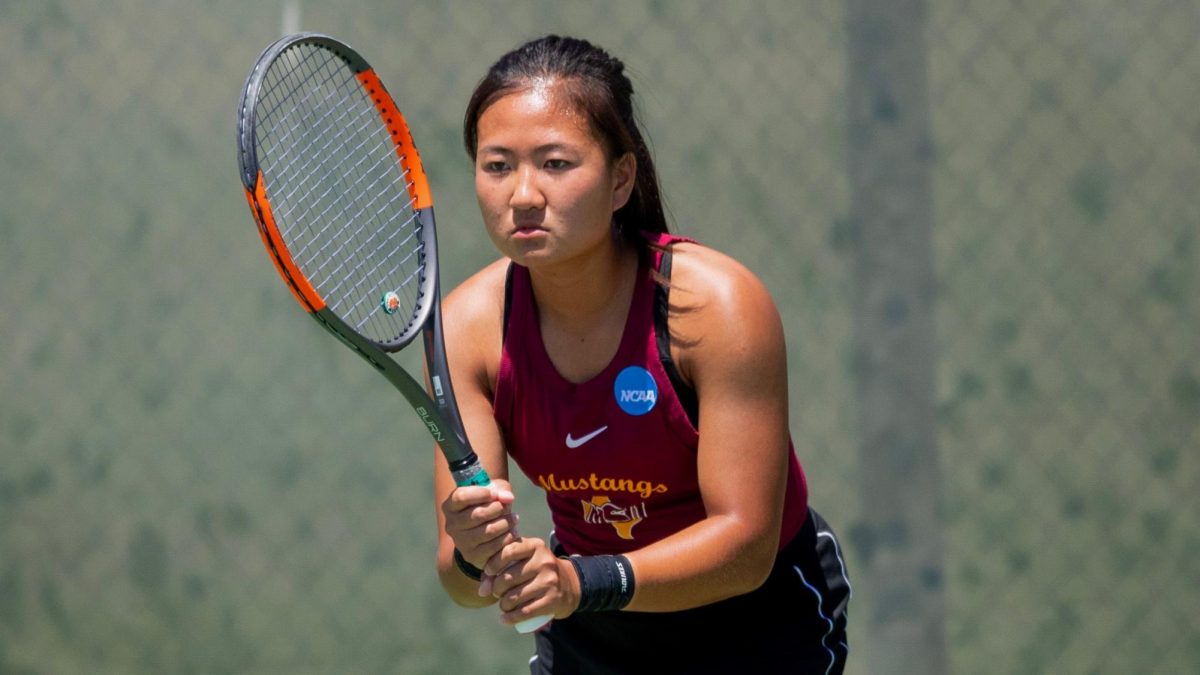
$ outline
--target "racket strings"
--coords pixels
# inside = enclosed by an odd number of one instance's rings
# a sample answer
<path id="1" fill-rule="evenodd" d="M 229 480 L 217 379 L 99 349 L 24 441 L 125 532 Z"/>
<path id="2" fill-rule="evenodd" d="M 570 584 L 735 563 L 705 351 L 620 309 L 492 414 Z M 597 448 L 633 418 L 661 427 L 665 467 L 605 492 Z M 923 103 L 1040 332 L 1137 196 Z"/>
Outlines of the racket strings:
<path id="1" fill-rule="evenodd" d="M 287 187 L 276 200 L 287 206 L 280 210 L 280 218 L 285 224 L 281 231 L 284 236 L 294 240 L 292 226 L 297 224 L 326 223 L 315 234 L 294 250 L 293 255 L 304 266 L 316 255 L 308 250 L 313 243 L 321 245 L 316 254 L 329 255 L 328 246 L 345 241 L 346 237 L 330 237 L 331 228 L 345 225 L 331 218 L 331 211 L 345 209 L 336 196 L 346 193 L 347 185 L 328 181 L 322 193 L 316 194 L 309 180 L 314 177 L 336 175 L 333 152 L 337 144 L 344 144 L 343 134 L 322 134 L 326 140 L 318 145 L 303 142 L 306 129 L 339 129 L 351 132 L 361 132 L 371 121 L 362 118 L 357 129 L 350 129 L 349 118 L 354 111 L 348 106 L 337 106 L 336 102 L 344 99 L 344 92 L 337 91 L 333 78 L 343 74 L 340 68 L 330 68 L 334 61 L 326 59 L 318 68 L 311 68 L 309 62 L 321 53 L 311 49 L 299 62 L 290 64 L 290 72 L 303 72 L 303 77 L 293 87 L 271 90 L 286 92 L 278 106 L 291 105 L 295 122 L 282 128 L 278 145 L 282 150 L 278 158 L 281 167 L 294 167 L 297 180 L 287 181 L 283 175 L 277 182 Z M 307 162 L 295 167 L 292 155 L 295 150 L 309 159 L 316 158 L 316 165 Z M 359 145 L 343 149 L 359 153 L 359 165 L 368 159 L 362 152 L 365 147 L 365 138 Z M 325 91 L 327 102 L 320 106 L 311 102 L 312 95 Z M 339 233 L 360 236 L 367 228 L 367 223 L 362 223 L 355 231 Z M 289 101 L 298 87 L 307 94 L 297 102 Z M 310 212 L 323 204 L 324 208 L 317 215 Z M 299 50 L 293 50 L 281 58 L 293 57 Z M 336 93 L 340 95 L 333 103 L 327 101 Z M 320 82 L 312 82 L 319 75 L 323 76 Z"/>
<path id="2" fill-rule="evenodd" d="M 422 306 L 421 290 L 426 261 L 420 223 L 409 192 L 411 178 L 378 112 L 353 71 L 335 53 L 317 46 L 300 44 L 283 52 L 265 75 L 256 118 L 257 151 L 279 231 L 293 259 L 332 311 L 368 338 L 386 344 L 407 333 Z"/>

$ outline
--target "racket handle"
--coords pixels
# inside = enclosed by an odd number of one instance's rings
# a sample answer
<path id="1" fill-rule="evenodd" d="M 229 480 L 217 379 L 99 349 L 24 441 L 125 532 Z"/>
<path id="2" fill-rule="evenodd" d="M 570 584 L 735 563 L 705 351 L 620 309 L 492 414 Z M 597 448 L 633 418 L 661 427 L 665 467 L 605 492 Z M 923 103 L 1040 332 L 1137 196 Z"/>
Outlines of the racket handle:
<path id="1" fill-rule="evenodd" d="M 553 617 L 549 616 L 535 616 L 515 624 L 515 628 L 519 633 L 524 634 L 532 633 L 549 623 Z"/>
<path id="2" fill-rule="evenodd" d="M 491 481 L 486 471 L 472 455 L 471 460 L 466 466 L 456 467 L 452 466 L 452 473 L 456 483 L 459 487 L 474 486 L 487 487 L 491 485 Z M 515 629 L 522 634 L 530 634 L 550 622 L 552 615 L 532 617 L 516 624 Z"/>
<path id="3" fill-rule="evenodd" d="M 450 467 L 456 485 L 460 487 L 477 486 L 486 487 L 491 485 L 490 477 L 472 452 L 467 459 L 452 463 Z"/>

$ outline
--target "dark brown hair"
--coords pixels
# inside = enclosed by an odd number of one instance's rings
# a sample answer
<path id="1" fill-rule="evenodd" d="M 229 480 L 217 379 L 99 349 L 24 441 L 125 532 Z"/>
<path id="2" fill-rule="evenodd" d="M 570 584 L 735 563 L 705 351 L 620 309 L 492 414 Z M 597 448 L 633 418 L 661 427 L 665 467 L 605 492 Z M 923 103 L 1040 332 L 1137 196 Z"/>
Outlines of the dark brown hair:
<path id="1" fill-rule="evenodd" d="M 657 175 L 649 149 L 639 129 L 633 108 L 633 86 L 624 71 L 624 64 L 600 48 L 582 39 L 550 35 L 529 42 L 502 56 L 489 70 L 477 86 L 469 102 L 464 116 L 463 135 L 466 152 L 474 161 L 477 151 L 479 118 L 488 107 L 502 96 L 527 87 L 537 79 L 557 79 L 573 107 L 586 115 L 593 131 L 604 144 L 610 161 L 632 152 L 637 162 L 636 181 L 628 202 L 614 213 L 614 222 L 620 236 L 641 251 L 645 251 L 647 243 L 640 232 L 666 233 L 668 229 Z"/>

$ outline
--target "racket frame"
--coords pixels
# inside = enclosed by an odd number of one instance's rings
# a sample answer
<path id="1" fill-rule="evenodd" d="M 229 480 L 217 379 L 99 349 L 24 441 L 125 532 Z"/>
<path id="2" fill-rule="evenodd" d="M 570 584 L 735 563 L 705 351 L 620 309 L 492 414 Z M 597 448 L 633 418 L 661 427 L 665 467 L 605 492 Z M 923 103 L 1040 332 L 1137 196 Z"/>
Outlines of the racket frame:
<path id="1" fill-rule="evenodd" d="M 238 109 L 239 172 L 250 208 L 265 246 L 277 270 L 303 308 L 318 323 L 375 368 L 403 394 L 442 451 L 458 485 L 490 485 L 490 480 L 467 440 L 454 395 L 445 352 L 440 306 L 440 290 L 435 217 L 424 171 L 404 118 L 366 60 L 351 48 L 329 36 L 316 33 L 302 33 L 281 37 L 262 51 L 243 87 Z M 300 43 L 326 48 L 342 59 L 366 89 L 364 95 L 373 97 L 382 122 L 389 130 L 406 169 L 414 176 L 409 194 L 420 207 L 415 209 L 423 268 L 420 282 L 418 307 L 403 334 L 385 344 L 363 336 L 330 308 L 293 260 L 276 225 L 255 145 L 256 103 L 268 70 L 284 51 Z M 403 350 L 419 331 L 422 335 L 429 382 L 435 397 L 387 353 Z"/>

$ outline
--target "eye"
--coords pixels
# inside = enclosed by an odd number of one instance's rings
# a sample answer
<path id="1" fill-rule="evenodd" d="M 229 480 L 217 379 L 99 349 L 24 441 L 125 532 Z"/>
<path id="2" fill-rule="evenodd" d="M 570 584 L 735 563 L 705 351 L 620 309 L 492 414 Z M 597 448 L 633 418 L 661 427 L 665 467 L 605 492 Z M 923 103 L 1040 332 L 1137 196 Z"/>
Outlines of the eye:
<path id="1" fill-rule="evenodd" d="M 548 159 L 545 163 L 545 168 L 552 171 L 560 171 L 565 170 L 571 167 L 571 163 L 569 160 L 558 158 Z"/>
<path id="2" fill-rule="evenodd" d="M 504 173 L 509 168 L 507 162 L 497 160 L 495 161 L 486 161 L 481 164 L 481 168 L 485 173 L 494 174 Z"/>

